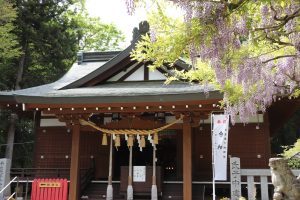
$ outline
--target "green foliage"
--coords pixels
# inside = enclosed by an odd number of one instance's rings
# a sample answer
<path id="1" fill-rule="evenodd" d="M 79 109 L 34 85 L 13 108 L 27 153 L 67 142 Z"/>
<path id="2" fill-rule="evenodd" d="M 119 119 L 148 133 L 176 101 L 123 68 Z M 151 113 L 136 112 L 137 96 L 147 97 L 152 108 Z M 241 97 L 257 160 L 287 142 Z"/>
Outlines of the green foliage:
<path id="1" fill-rule="evenodd" d="M 26 116 L 27 117 L 23 117 L 19 116 L 20 120 L 17 120 L 16 131 L 14 143 L 14 147 L 12 167 L 19 168 L 32 167 L 33 158 L 34 142 L 34 137 L 35 137 L 33 133 L 34 129 L 33 124 L 32 115 Z M 9 125 L 8 121 L 10 118 L 10 114 L 11 112 L 7 110 L 1 110 L 0 115 L 0 156 L 3 157 L 5 156 L 6 143 L 7 137 L 6 133 L 9 127 Z"/>
<path id="2" fill-rule="evenodd" d="M 300 169 L 300 139 L 298 139 L 295 143 L 294 145 L 286 146 L 284 148 L 284 152 L 282 154 L 284 158 L 288 159 L 288 164 L 290 168 L 295 169 Z"/>
<path id="3" fill-rule="evenodd" d="M 0 80 L 0 89 L 7 89 L 7 85 L 11 83 L 11 79 L 7 79 L 7 77 L 11 77 L 14 75 L 11 69 L 12 68 L 11 63 L 13 59 L 18 57 L 20 54 L 20 49 L 18 44 L 17 37 L 13 32 L 14 28 L 15 30 L 15 26 L 13 23 L 17 16 L 16 10 L 14 9 L 12 3 L 11 5 L 10 1 L 4 0 L 0 0 L 0 75 L 1 73 Z"/>
<path id="4" fill-rule="evenodd" d="M 33 166 L 33 162 L 34 154 L 33 156 L 34 146 L 34 139 L 35 139 L 33 122 L 31 118 L 21 118 L 18 121 L 16 129 L 16 135 L 14 143 L 15 143 L 14 147 L 12 167 L 17 168 L 25 168 L 31 167 Z"/>
<path id="5" fill-rule="evenodd" d="M 84 6 L 84 1 L 80 0 L 64 0 L 50 1 L 22 0 L 0 0 L 0 90 L 12 90 L 45 84 L 56 80 L 62 76 L 71 66 L 75 61 L 78 50 L 113 50 L 118 48 L 117 44 L 124 38 L 120 31 L 113 25 L 100 22 L 98 18 L 92 18 L 87 15 Z M 32 120 L 20 117 L 16 128 L 15 143 L 21 143 L 14 146 L 13 167 L 26 167 L 30 166 L 32 161 L 33 143 L 26 143 L 33 141 Z M 8 129 L 8 118 L 9 114 L 1 110 L 0 115 L 1 119 L 0 124 L 0 129 L 1 133 L 6 133 Z M 5 149 L 6 134 L 0 134 L 1 154 Z"/>
<path id="6" fill-rule="evenodd" d="M 180 55 L 185 55 L 188 51 L 188 47 L 187 49 L 188 41 L 191 39 L 187 31 L 185 24 L 179 19 L 174 19 L 168 16 L 164 11 L 166 5 L 157 4 L 157 8 L 154 12 L 149 14 L 149 19 L 150 27 L 159 27 L 162 31 L 158 33 L 155 42 L 151 41 L 150 35 L 143 36 L 141 41 L 137 44 L 136 49 L 131 53 L 131 57 L 136 60 L 140 61 L 149 60 L 153 61 L 151 68 L 155 68 L 167 63 L 171 65 L 177 60 Z"/>
<path id="7" fill-rule="evenodd" d="M 84 12 L 75 16 L 68 16 L 71 18 L 79 24 L 80 24 L 82 30 L 83 36 L 80 41 L 80 50 L 87 51 L 102 51 L 115 50 L 120 49 L 119 44 L 124 41 L 125 37 L 124 36 L 121 32 L 115 25 L 102 23 L 99 18 L 96 18 L 90 17 Z"/>
<path id="8" fill-rule="evenodd" d="M 300 139 L 298 139 L 295 143 L 294 145 L 290 146 L 289 146 L 286 148 L 285 149 L 283 155 L 286 158 L 290 158 L 294 156 L 298 153 L 300 153 Z"/>
<path id="9" fill-rule="evenodd" d="M 180 0 L 176 1 L 160 0 L 152 0 L 153 4 L 148 19 L 152 30 L 149 35 L 144 36 L 132 53 L 132 58 L 139 61 L 152 61 L 152 69 L 167 64 L 172 67 L 176 60 L 182 58 L 190 61 L 192 67 L 187 71 L 175 71 L 173 76 L 168 79 L 167 83 L 178 79 L 207 84 L 214 84 L 224 95 L 223 104 L 231 116 L 241 115 L 245 123 L 249 117 L 260 111 L 265 111 L 277 97 L 285 97 L 296 98 L 300 97 L 299 82 L 299 65 L 294 63 L 299 63 L 299 34 L 300 28 L 299 1 L 291 0 L 257 0 L 241 1 L 237 0 L 221 1 L 206 1 Z M 175 4 L 184 10 L 183 18 L 175 18 L 168 14 L 167 8 Z M 211 67 L 213 76 L 205 79 L 205 71 L 197 66 L 199 61 Z"/>
<path id="10" fill-rule="evenodd" d="M 28 0 L 14 0 L 14 9 L 10 6 L 0 7 L 0 12 L 6 12 L 5 18 L 9 27 L 8 31 L 13 33 L 13 39 L 4 41 L 1 37 L 5 37 L 0 33 L 0 60 L 3 52 L 1 47 L 5 48 L 6 58 L 14 58 L 9 60 L 5 59 L 5 63 L 0 62 L 0 70 L 2 75 L 0 79 L 0 90 L 7 90 L 15 89 L 16 84 L 20 84 L 20 88 L 24 88 L 48 83 L 56 80 L 62 76 L 76 60 L 76 53 L 80 50 L 111 50 L 118 49 L 118 42 L 125 40 L 120 31 L 113 25 L 100 22 L 98 18 L 89 17 L 81 1 L 77 0 L 42 1 Z M 16 83 L 17 72 L 20 72 L 20 68 L 23 68 L 22 79 L 20 83 Z M 25 57 L 23 65 L 19 66 L 23 55 Z M 7 43 L 11 45 L 12 51 L 10 52 L 8 48 Z M 17 43 L 21 48 L 21 57 L 20 54 L 20 48 L 16 48 Z M 5 11 L 9 8 L 13 9 L 11 12 Z M 2 0 L 0 3 L 7 2 Z M 1 33 L 2 26 L 0 26 Z"/>
<path id="11" fill-rule="evenodd" d="M 14 58 L 18 56 L 20 52 L 19 51 L 17 39 L 15 34 L 12 33 L 15 27 L 12 22 L 16 19 L 16 11 L 13 7 L 11 3 L 8 2 L 10 1 L 4 0 L 0 0 L 0 52 L 0 68 L 3 63 L 9 59 Z"/>
<path id="12" fill-rule="evenodd" d="M 300 152 L 300 126 L 299 122 L 300 118 L 300 109 L 298 109 L 290 118 L 284 125 L 276 134 L 272 139 L 271 142 L 272 148 L 272 152 L 280 155 L 287 159 L 288 161 L 289 166 L 294 169 L 299 169 L 300 167 L 300 158 L 298 154 L 296 154 Z"/>
<path id="13" fill-rule="evenodd" d="M 7 111 L 3 110 L 1 110 L 0 115 L 0 144 L 6 144 L 6 134 L 5 134 L 8 128 L 8 126 L 7 119 L 8 119 L 10 115 L 8 114 L 11 114 Z M 5 147 L 6 147 L 5 145 L 1 145 L 0 148 L 0 156 L 3 157 L 4 157 L 5 153 Z"/>

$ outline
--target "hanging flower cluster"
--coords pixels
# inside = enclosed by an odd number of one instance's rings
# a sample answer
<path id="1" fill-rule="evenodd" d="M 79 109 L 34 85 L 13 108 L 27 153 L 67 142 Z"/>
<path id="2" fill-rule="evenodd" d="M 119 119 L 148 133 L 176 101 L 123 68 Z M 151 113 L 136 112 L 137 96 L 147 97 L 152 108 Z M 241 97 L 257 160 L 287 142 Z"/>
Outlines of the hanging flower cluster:
<path id="1" fill-rule="evenodd" d="M 245 123 L 251 115 L 256 115 L 258 111 L 265 111 L 272 103 L 280 98 L 295 98 L 300 96 L 300 0 L 276 0 L 272 1 L 254 0 L 230 0 L 226 1 L 194 0 L 169 0 L 183 10 L 184 14 L 182 23 L 165 15 L 160 6 L 154 17 L 150 18 L 151 36 L 145 36 L 132 54 L 133 59 L 141 60 L 152 60 L 155 68 L 165 62 L 172 64 L 179 58 L 183 56 L 189 59 L 192 66 L 191 70 L 187 72 L 177 72 L 175 79 L 185 79 L 207 85 L 213 84 L 224 93 L 223 105 L 226 113 L 230 114 L 233 120 L 237 114 Z M 199 63 L 206 63 L 209 72 L 213 71 L 214 75 L 204 76 L 199 76 L 199 70 L 203 72 L 203 67 L 198 67 Z"/>

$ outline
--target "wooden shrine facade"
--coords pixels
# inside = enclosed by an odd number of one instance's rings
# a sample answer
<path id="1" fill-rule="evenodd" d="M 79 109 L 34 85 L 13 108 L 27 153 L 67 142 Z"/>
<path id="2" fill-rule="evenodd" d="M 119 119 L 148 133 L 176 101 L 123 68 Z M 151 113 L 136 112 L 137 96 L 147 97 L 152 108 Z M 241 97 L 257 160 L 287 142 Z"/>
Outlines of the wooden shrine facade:
<path id="1" fill-rule="evenodd" d="M 80 188 L 80 170 L 95 166 L 95 179 L 106 180 L 108 175 L 108 165 L 109 147 L 101 145 L 102 133 L 89 126 L 82 124 L 80 120 L 90 121 L 101 127 L 109 129 L 154 129 L 165 125 L 183 116 L 181 121 L 173 125 L 163 132 L 159 133 L 158 156 L 158 165 L 162 168 L 162 180 L 178 180 L 183 181 L 183 196 L 185 200 L 192 200 L 192 181 L 211 181 L 211 132 L 210 115 L 214 112 L 220 112 L 219 101 L 223 96 L 212 87 L 205 88 L 201 85 L 178 82 L 174 82 L 168 85 L 163 84 L 170 71 L 166 66 L 150 72 L 147 66 L 150 63 L 141 63 L 131 60 L 130 53 L 134 47 L 135 39 L 131 46 L 120 52 L 82 53 L 78 55 L 79 59 L 63 77 L 54 83 L 16 91 L 0 93 L 0 106 L 16 112 L 34 112 L 38 114 L 36 131 L 35 154 L 34 162 L 36 168 L 70 168 L 70 185 L 69 196 L 70 200 L 78 199 Z M 270 123 L 268 115 L 259 114 L 248 124 L 237 123 L 229 129 L 229 155 L 241 157 L 242 168 L 267 168 L 268 159 L 271 155 L 270 148 Z M 114 150 L 113 170 L 113 179 L 120 180 L 120 166 L 127 165 L 123 158 L 127 156 L 125 143 L 124 149 Z M 145 158 L 150 144 L 146 142 L 146 149 L 141 153 L 136 152 L 137 164 L 148 165 L 150 161 Z M 175 67 L 181 70 L 190 69 L 188 65 L 180 60 L 175 63 Z M 273 118 L 277 113 L 275 107 L 272 111 Z"/>

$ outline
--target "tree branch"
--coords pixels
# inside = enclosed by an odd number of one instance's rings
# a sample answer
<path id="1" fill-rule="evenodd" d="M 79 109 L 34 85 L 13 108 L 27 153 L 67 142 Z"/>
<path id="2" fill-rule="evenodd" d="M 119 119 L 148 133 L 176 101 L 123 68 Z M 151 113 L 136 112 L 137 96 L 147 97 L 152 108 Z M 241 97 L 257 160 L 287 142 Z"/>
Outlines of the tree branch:
<path id="1" fill-rule="evenodd" d="M 284 26 L 288 21 L 292 19 L 300 16 L 300 8 L 297 10 L 292 14 L 288 16 L 288 15 L 282 18 L 277 18 L 280 19 L 276 21 L 280 21 L 283 22 L 273 26 L 269 26 L 256 28 L 255 27 L 254 31 L 257 31 L 269 29 L 275 30 L 280 28 Z"/>
<path id="2" fill-rule="evenodd" d="M 233 13 L 244 5 L 248 0 L 239 0 L 239 2 L 235 3 L 230 3 L 228 4 L 225 0 L 225 4 L 231 12 L 224 17 L 227 17 L 231 14 Z"/>
<path id="3" fill-rule="evenodd" d="M 289 16 L 290 15 L 286 15 L 283 17 L 279 17 L 277 16 L 277 12 L 275 8 L 271 5 L 270 7 L 273 12 L 274 10 L 275 15 L 273 17 L 274 20 L 279 21 L 283 21 L 287 20 L 288 17 L 296 15 L 300 10 L 300 8 L 294 12 L 294 13 Z"/>
<path id="4" fill-rule="evenodd" d="M 276 43 L 280 45 L 291 46 L 295 46 L 291 43 L 285 42 L 278 40 L 275 39 L 270 37 L 266 34 L 266 39 L 270 40 L 271 42 Z"/>
<path id="5" fill-rule="evenodd" d="M 281 55 L 283 56 L 279 56 L 263 61 L 262 63 L 264 64 L 268 62 L 282 58 L 289 57 L 297 57 L 297 55 Z"/>

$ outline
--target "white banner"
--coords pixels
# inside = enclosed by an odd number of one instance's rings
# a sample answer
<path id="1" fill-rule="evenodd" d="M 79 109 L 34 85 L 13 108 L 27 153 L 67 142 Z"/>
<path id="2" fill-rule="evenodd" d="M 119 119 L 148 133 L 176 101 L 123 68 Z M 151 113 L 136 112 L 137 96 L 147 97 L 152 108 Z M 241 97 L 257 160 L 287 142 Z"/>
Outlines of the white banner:
<path id="1" fill-rule="evenodd" d="M 227 158 L 228 138 L 229 117 L 228 115 L 213 115 L 213 130 L 212 134 L 213 154 L 214 161 L 213 159 L 214 167 L 214 180 L 227 180 Z"/>

